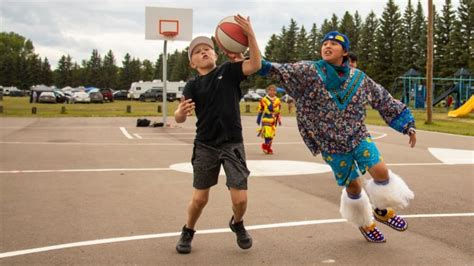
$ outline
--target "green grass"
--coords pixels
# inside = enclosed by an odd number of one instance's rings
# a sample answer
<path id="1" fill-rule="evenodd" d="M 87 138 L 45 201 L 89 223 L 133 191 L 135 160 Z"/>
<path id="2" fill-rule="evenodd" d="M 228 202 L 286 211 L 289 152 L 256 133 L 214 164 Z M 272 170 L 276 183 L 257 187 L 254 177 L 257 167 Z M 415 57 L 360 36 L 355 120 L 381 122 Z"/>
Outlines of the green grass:
<path id="1" fill-rule="evenodd" d="M 128 101 L 116 101 L 112 103 L 96 104 L 30 104 L 27 97 L 4 97 L 0 104 L 3 108 L 3 113 L 0 113 L 0 117 L 143 117 L 162 116 L 162 113 L 158 113 L 158 107 L 162 103 L 150 102 Z M 423 130 L 474 136 L 474 116 L 471 112 L 469 116 L 461 118 L 451 118 L 447 116 L 447 112 L 445 108 L 433 108 L 432 124 L 425 124 L 426 118 L 426 110 L 412 110 L 417 122 L 417 128 Z M 368 109 L 366 123 L 374 125 L 386 125 L 376 110 Z M 245 116 L 256 116 L 257 104 L 254 102 L 250 103 L 241 103 L 241 113 Z M 168 115 L 172 116 L 177 106 L 177 102 L 168 103 Z M 290 115 L 287 106 L 283 103 L 282 116 L 295 116 L 294 110 Z M 36 107 L 38 113 L 32 114 L 32 107 Z M 65 107 L 66 113 L 62 114 L 60 110 Z M 127 114 L 127 106 L 130 106 L 131 112 Z"/>

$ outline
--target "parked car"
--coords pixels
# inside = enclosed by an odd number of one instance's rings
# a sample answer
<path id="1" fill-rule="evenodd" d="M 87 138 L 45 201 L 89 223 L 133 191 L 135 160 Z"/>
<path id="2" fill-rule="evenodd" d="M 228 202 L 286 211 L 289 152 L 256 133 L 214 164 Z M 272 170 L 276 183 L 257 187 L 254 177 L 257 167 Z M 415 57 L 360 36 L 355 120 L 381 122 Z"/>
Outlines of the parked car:
<path id="1" fill-rule="evenodd" d="M 89 94 L 83 91 L 78 91 L 80 92 L 74 92 L 72 102 L 75 103 L 89 103 L 91 102 L 91 98 L 90 98 Z"/>
<path id="2" fill-rule="evenodd" d="M 60 90 L 57 90 L 57 89 L 53 91 L 54 94 L 56 98 L 56 102 L 59 103 L 63 103 L 68 102 L 68 100 L 66 94 Z"/>
<path id="3" fill-rule="evenodd" d="M 163 94 L 162 90 L 158 89 L 150 89 L 144 92 L 145 93 L 140 94 L 139 99 L 141 101 L 145 101 L 143 102 L 150 101 L 162 101 Z"/>
<path id="4" fill-rule="evenodd" d="M 156 89 L 152 88 L 141 94 L 139 98 L 140 101 L 163 101 L 163 94 L 162 89 Z M 175 100 L 176 96 L 176 94 L 174 93 L 167 93 L 167 101 L 169 101 L 171 102 Z"/>
<path id="5" fill-rule="evenodd" d="M 104 103 L 104 98 L 101 92 L 97 91 L 93 92 L 90 92 L 89 94 L 90 98 L 90 102 L 95 103 Z"/>
<path id="6" fill-rule="evenodd" d="M 103 97 L 103 100 L 106 101 L 113 102 L 114 100 L 113 90 L 111 89 L 101 89 L 99 90 Z"/>
<path id="7" fill-rule="evenodd" d="M 249 92 L 243 96 L 244 101 L 247 102 L 251 101 L 253 102 L 260 101 L 263 97 L 256 93 L 257 92 L 250 91 L 252 92 Z"/>
<path id="8" fill-rule="evenodd" d="M 46 91 L 41 93 L 38 99 L 38 103 L 56 103 L 56 97 L 54 93 L 52 92 Z"/>
<path id="9" fill-rule="evenodd" d="M 126 90 L 122 90 L 118 91 L 115 91 L 113 94 L 113 99 L 116 100 L 129 100 L 129 96 L 128 98 L 129 92 Z"/>
<path id="10" fill-rule="evenodd" d="M 267 96 L 265 95 L 267 94 L 265 89 L 256 89 L 255 92 L 259 95 L 263 97 Z"/>
<path id="11" fill-rule="evenodd" d="M 25 96 L 25 93 L 21 90 L 14 90 L 10 92 L 9 96 L 12 97 L 21 97 Z"/>
<path id="12" fill-rule="evenodd" d="M 286 103 L 293 102 L 294 102 L 294 99 L 290 96 L 287 94 L 286 94 L 281 97 L 281 101 Z"/>

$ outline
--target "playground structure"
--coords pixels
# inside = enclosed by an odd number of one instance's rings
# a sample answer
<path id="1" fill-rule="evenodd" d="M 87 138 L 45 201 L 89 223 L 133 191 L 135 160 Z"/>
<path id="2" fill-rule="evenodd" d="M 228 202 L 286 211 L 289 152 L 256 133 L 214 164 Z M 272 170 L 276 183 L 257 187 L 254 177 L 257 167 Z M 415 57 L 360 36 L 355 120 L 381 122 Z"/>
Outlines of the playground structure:
<path id="1" fill-rule="evenodd" d="M 455 108 L 459 107 L 464 103 L 468 101 L 474 92 L 474 78 L 467 69 L 462 68 L 457 71 L 452 78 L 433 78 L 433 85 L 434 99 L 432 103 L 435 106 L 450 95 L 453 95 Z M 422 77 L 418 71 L 411 69 L 402 76 L 395 79 L 395 83 L 400 79 L 403 83 L 403 96 L 401 100 L 408 106 L 412 100 L 414 108 L 426 108 L 426 86 L 425 77 Z"/>
<path id="2" fill-rule="evenodd" d="M 455 110 L 449 112 L 448 115 L 450 117 L 461 117 L 466 116 L 471 112 L 474 110 L 474 94 L 471 98 L 460 107 Z"/>

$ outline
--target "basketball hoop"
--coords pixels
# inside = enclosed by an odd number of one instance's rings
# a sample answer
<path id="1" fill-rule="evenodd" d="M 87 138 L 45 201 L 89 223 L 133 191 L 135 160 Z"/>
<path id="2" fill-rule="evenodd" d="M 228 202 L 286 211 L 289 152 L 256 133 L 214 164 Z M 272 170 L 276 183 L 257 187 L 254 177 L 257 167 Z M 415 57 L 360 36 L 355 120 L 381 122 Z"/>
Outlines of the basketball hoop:
<path id="1" fill-rule="evenodd" d="M 179 34 L 179 20 L 171 20 L 167 19 L 163 20 L 160 19 L 158 25 L 159 34 L 160 34 L 166 37 L 167 38 L 173 39 L 175 37 Z"/>
<path id="2" fill-rule="evenodd" d="M 161 32 L 161 34 L 168 38 L 172 39 L 173 38 L 178 34 L 178 32 L 172 31 L 163 31 L 165 32 Z"/>

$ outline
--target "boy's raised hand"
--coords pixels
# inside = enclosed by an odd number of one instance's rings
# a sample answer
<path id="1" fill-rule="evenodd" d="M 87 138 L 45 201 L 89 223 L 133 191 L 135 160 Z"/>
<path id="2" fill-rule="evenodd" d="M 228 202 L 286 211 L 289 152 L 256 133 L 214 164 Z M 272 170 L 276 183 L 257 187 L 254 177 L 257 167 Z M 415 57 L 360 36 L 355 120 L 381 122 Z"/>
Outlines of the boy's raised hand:
<path id="1" fill-rule="evenodd" d="M 254 33 L 252 27 L 251 28 L 250 18 L 245 18 L 239 14 L 235 16 L 234 17 L 235 21 L 241 26 L 243 30 L 245 35 L 247 35 L 247 37 L 254 37 Z"/>

